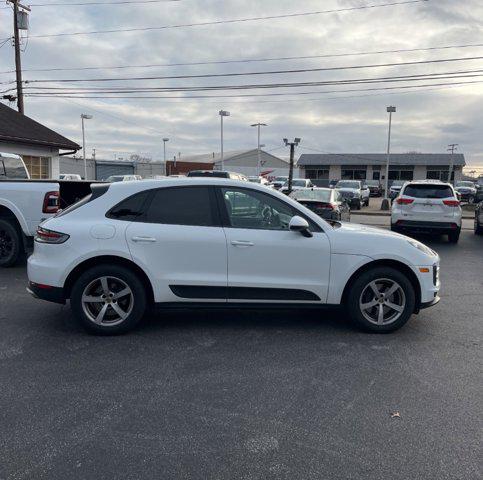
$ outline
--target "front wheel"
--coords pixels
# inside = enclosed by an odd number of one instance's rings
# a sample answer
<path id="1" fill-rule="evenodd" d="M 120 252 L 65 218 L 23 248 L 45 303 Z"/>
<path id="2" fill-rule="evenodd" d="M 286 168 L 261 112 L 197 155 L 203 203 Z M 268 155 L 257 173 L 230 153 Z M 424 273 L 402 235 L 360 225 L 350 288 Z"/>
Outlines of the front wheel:
<path id="1" fill-rule="evenodd" d="M 73 286 L 70 300 L 72 309 L 76 317 L 85 328 L 91 333 L 109 335 L 124 333 L 134 328 L 142 318 L 146 310 L 147 300 L 144 286 L 138 276 L 123 266 L 115 265 L 99 265 L 88 270 L 80 276 Z"/>
<path id="2" fill-rule="evenodd" d="M 350 287 L 346 307 L 351 318 L 359 327 L 366 331 L 376 333 L 390 333 L 402 327 L 409 319 L 414 312 L 416 299 L 414 288 L 406 275 L 391 267 L 376 267 L 361 274 Z"/>

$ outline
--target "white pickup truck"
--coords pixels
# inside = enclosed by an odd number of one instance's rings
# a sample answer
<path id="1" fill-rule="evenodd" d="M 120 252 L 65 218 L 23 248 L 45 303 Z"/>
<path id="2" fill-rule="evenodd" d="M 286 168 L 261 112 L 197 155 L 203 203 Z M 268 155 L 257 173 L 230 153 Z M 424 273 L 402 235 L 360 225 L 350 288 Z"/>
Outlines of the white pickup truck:
<path id="1" fill-rule="evenodd" d="M 23 253 L 28 253 L 32 246 L 33 238 L 40 223 L 47 218 L 55 214 L 60 208 L 64 208 L 77 200 L 90 193 L 90 182 L 77 182 L 73 181 L 63 182 L 47 180 L 30 180 L 26 167 L 21 157 L 0 152 L 0 267 L 6 267 L 14 265 Z"/>

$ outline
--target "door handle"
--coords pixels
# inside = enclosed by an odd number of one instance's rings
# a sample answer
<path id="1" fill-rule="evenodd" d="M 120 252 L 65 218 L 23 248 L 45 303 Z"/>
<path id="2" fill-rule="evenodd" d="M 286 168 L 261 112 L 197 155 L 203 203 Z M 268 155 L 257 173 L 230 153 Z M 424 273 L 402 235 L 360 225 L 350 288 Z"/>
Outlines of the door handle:
<path id="1" fill-rule="evenodd" d="M 253 246 L 254 244 L 254 243 L 250 241 L 235 240 L 230 242 L 234 246 L 246 247 Z"/>
<path id="2" fill-rule="evenodd" d="M 153 243 L 157 241 L 156 238 L 152 237 L 139 236 L 135 236 L 131 238 L 132 241 L 136 243 L 141 242 Z"/>

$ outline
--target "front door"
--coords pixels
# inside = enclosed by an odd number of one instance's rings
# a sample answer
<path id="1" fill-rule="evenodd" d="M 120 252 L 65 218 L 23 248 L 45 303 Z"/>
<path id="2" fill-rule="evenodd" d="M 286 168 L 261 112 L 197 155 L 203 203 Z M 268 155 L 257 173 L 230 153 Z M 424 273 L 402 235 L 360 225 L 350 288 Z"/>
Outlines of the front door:
<path id="1" fill-rule="evenodd" d="M 330 245 L 327 237 L 320 227 L 308 218 L 314 235 L 309 238 L 288 229 L 290 219 L 295 215 L 305 216 L 289 204 L 271 194 L 248 188 L 220 187 L 218 197 L 224 222 L 228 253 L 228 281 L 227 296 L 229 302 L 255 302 L 260 301 L 313 303 L 326 302 L 328 287 L 330 264 Z"/>
<path id="2" fill-rule="evenodd" d="M 132 256 L 135 262 L 148 272 L 154 284 L 155 302 L 199 301 L 213 301 L 226 302 L 227 268 L 227 250 L 225 234 L 221 226 L 213 188 L 206 186 L 180 186 L 156 189 L 152 192 L 144 213 L 129 225 L 126 231 L 126 239 Z"/>

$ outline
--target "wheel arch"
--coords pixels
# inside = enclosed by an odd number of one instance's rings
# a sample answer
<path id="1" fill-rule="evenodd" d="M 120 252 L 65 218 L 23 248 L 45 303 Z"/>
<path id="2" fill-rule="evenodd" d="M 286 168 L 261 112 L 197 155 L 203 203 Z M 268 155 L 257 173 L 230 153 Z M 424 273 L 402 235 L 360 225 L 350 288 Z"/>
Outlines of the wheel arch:
<path id="1" fill-rule="evenodd" d="M 413 286 L 416 298 L 415 307 L 415 313 L 419 312 L 421 301 L 421 286 L 419 280 L 413 270 L 406 264 L 397 260 L 387 259 L 377 260 L 371 261 L 361 266 L 353 273 L 345 285 L 341 300 L 343 304 L 345 304 L 351 287 L 357 278 L 363 273 L 377 267 L 391 267 L 405 274 Z"/>
<path id="2" fill-rule="evenodd" d="M 96 266 L 103 264 L 112 265 L 118 265 L 123 266 L 134 272 L 139 278 L 145 287 L 149 303 L 154 304 L 154 292 L 152 284 L 146 273 L 137 265 L 131 260 L 113 255 L 103 255 L 89 258 L 74 267 L 67 277 L 64 283 L 64 296 L 66 299 L 70 297 L 73 285 L 75 281 L 79 276 L 90 268 Z"/>

